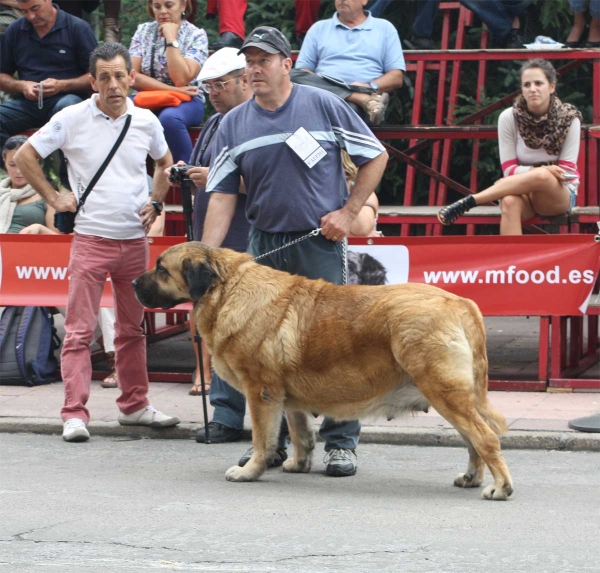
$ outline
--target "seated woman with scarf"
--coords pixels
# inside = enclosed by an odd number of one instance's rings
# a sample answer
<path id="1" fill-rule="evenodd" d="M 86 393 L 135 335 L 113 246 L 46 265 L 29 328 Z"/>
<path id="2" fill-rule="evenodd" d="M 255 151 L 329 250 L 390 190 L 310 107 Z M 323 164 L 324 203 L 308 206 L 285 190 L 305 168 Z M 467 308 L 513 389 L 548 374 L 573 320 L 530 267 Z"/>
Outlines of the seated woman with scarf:
<path id="1" fill-rule="evenodd" d="M 42 197 L 38 195 L 32 187 L 28 184 L 14 161 L 14 157 L 17 151 L 27 140 L 26 136 L 17 135 L 7 139 L 2 149 L 2 156 L 8 176 L 0 182 L 0 233 L 11 234 L 17 234 L 23 229 L 34 224 L 41 224 L 57 232 L 53 224 L 54 214 L 54 209 L 48 206 Z"/>
<path id="2" fill-rule="evenodd" d="M 580 180 L 577 165 L 582 117 L 581 113 L 571 104 L 563 104 L 556 95 L 556 71 L 550 63 L 541 59 L 526 61 L 521 68 L 520 75 L 522 95 L 517 98 L 512 108 L 506 110 L 499 116 L 498 131 L 500 159 L 504 177 L 488 188 L 480 192 L 466 197 L 440 210 L 437 217 L 442 224 L 449 225 L 471 208 L 497 200 L 501 201 L 500 235 L 522 235 L 522 223 L 537 214 L 544 217 L 569 213 L 575 205 Z"/>
<path id="3" fill-rule="evenodd" d="M 190 101 L 182 101 L 179 106 L 159 107 L 158 117 L 164 129 L 166 139 L 174 160 L 188 162 L 192 151 L 192 143 L 187 127 L 201 125 L 204 115 L 204 96 L 197 86 L 197 78 L 204 63 L 208 56 L 208 40 L 206 32 L 185 20 L 185 10 L 190 8 L 191 0 L 147 0 L 147 12 L 155 21 L 139 25 L 131 41 L 130 51 L 133 67 L 136 72 L 134 87 L 137 92 L 150 91 L 166 91 L 177 92 L 191 97 Z"/>

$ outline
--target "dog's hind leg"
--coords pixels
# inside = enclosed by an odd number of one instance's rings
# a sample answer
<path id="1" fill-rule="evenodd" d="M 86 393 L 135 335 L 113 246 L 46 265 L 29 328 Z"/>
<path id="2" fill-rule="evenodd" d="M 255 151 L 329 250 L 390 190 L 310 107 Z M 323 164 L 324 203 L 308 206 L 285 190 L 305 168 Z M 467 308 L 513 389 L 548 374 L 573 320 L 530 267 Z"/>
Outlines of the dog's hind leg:
<path id="1" fill-rule="evenodd" d="M 486 487 L 482 493 L 483 498 L 497 500 L 506 500 L 513 492 L 511 477 L 501 452 L 499 439 L 476 410 L 471 392 L 460 390 L 456 390 L 441 394 L 430 394 L 423 392 L 435 409 L 447 420 L 451 423 L 474 449 L 476 455 L 482 459 L 489 469 L 494 479 L 494 483 Z M 478 465 L 476 457 L 470 451 L 470 462 L 466 475 L 471 476 L 471 464 L 474 471 L 474 483 L 482 472 Z M 463 486 L 457 477 L 456 485 Z"/>
<path id="2" fill-rule="evenodd" d="M 485 464 L 475 448 L 465 433 L 459 432 L 461 435 L 467 446 L 469 454 L 469 461 L 466 472 L 458 475 L 454 482 L 454 486 L 465 488 L 478 487 L 483 483 L 485 468 Z"/>
<path id="3" fill-rule="evenodd" d="M 286 410 L 287 421 L 290 433 L 290 437 L 294 447 L 294 457 L 285 461 L 283 467 L 284 472 L 299 473 L 308 473 L 312 465 L 312 456 L 315 445 L 314 431 L 307 415 L 302 412 Z"/>
<path id="4" fill-rule="evenodd" d="M 247 387 L 246 395 L 252 421 L 253 455 L 243 468 L 237 465 L 228 469 L 225 476 L 228 481 L 242 482 L 255 481 L 263 474 L 267 467 L 267 460 L 272 457 L 275 453 L 283 411 L 282 401 L 271 395 L 266 386 L 260 386 L 256 388 Z"/>

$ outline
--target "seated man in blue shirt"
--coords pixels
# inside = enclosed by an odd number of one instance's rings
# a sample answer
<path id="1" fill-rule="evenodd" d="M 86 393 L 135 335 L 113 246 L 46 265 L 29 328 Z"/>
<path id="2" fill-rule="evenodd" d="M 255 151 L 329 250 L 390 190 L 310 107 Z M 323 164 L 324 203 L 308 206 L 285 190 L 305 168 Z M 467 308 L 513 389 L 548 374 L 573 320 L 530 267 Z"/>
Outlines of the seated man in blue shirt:
<path id="1" fill-rule="evenodd" d="M 90 94 L 89 71 L 90 55 L 97 43 L 91 28 L 86 22 L 62 11 L 49 0 L 18 0 L 18 6 L 25 15 L 10 25 L 2 37 L 0 53 L 0 89 L 17 97 L 0 105 L 0 147 L 12 135 L 28 129 L 37 128 L 46 124 L 52 116 L 65 107 L 78 103 Z M 18 79 L 12 76 L 18 72 Z"/>
<path id="2" fill-rule="evenodd" d="M 389 98 L 389 94 L 402 85 L 405 63 L 398 33 L 391 23 L 386 20 L 371 17 L 370 12 L 363 10 L 368 0 L 335 0 L 336 12 L 333 18 L 316 22 L 308 31 L 291 77 L 293 82 L 322 88 L 332 92 L 364 111 L 370 124 L 377 125 L 382 121 Z"/>

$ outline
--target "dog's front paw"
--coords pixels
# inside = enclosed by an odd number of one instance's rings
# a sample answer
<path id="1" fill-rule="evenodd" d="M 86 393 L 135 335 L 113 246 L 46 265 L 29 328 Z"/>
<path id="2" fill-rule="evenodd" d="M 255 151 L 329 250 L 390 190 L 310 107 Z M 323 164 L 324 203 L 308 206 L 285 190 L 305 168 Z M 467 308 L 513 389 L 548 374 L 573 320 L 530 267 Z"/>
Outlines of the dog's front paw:
<path id="1" fill-rule="evenodd" d="M 513 489 L 511 484 L 506 484 L 501 487 L 497 487 L 496 484 L 491 484 L 485 488 L 482 493 L 482 498 L 490 500 L 506 501 L 509 496 L 513 493 Z"/>
<path id="2" fill-rule="evenodd" d="M 471 474 L 461 473 L 456 478 L 454 481 L 454 485 L 458 487 L 465 488 L 478 487 L 482 484 L 482 480 L 477 480 L 475 475 Z"/>
<path id="3" fill-rule="evenodd" d="M 243 482 L 256 481 L 260 476 L 262 472 L 252 471 L 250 467 L 249 469 L 247 464 L 246 466 L 242 467 L 236 465 L 231 467 L 226 471 L 225 476 L 227 481 L 238 482 Z"/>
<path id="4" fill-rule="evenodd" d="M 292 458 L 285 461 L 282 467 L 284 472 L 293 473 L 308 473 L 311 468 L 311 463 L 310 459 L 306 458 L 297 462 L 295 458 Z"/>

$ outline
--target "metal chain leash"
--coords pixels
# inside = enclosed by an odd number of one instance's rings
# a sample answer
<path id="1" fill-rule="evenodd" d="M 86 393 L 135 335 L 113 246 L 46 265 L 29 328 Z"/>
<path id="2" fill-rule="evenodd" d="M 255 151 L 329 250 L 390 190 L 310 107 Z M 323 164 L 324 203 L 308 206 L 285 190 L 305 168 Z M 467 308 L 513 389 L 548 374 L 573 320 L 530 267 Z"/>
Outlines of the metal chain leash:
<path id="1" fill-rule="evenodd" d="M 320 228 L 316 228 L 311 232 L 279 247 L 255 257 L 252 261 L 257 261 L 274 253 L 280 251 L 311 237 L 319 235 L 322 229 Z M 345 238 L 342 242 L 343 259 L 342 264 L 342 272 L 343 284 L 347 285 L 347 241 Z"/>

